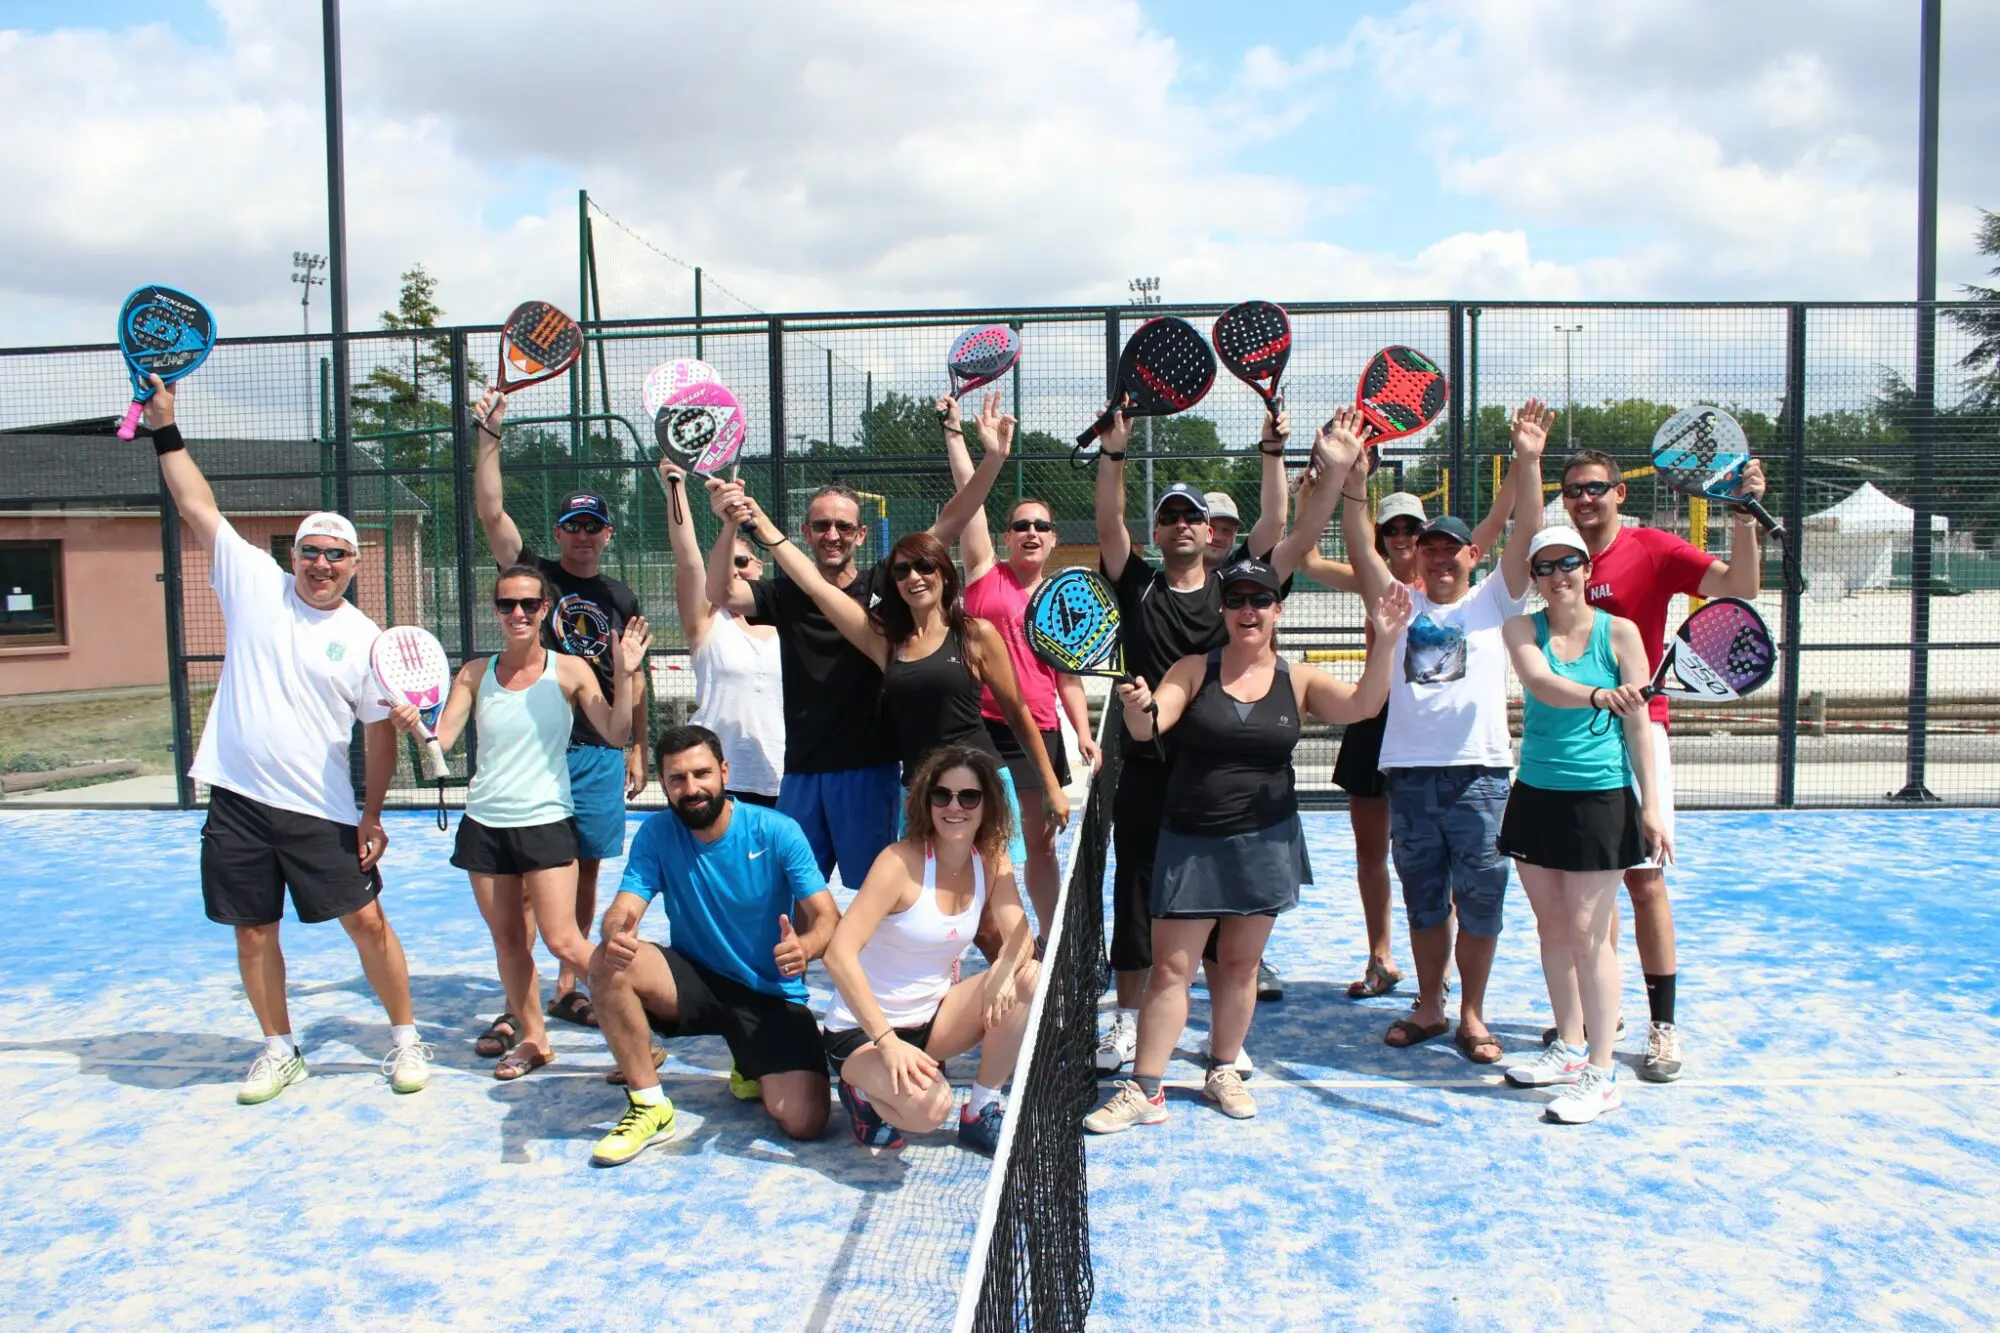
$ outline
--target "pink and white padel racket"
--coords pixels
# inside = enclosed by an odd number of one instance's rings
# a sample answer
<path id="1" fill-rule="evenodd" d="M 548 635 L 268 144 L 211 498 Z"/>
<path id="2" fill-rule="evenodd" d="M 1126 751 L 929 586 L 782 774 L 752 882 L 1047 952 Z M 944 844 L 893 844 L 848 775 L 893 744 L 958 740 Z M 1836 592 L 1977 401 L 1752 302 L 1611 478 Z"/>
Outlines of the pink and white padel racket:
<path id="1" fill-rule="evenodd" d="M 446 652 L 437 637 L 417 626 L 395 626 L 378 635 L 371 651 L 371 664 L 378 682 L 392 700 L 407 702 L 417 709 L 424 727 L 423 746 L 428 774 L 433 779 L 443 779 L 450 773 L 445 756 L 433 732 L 451 686 L 452 672 Z"/>

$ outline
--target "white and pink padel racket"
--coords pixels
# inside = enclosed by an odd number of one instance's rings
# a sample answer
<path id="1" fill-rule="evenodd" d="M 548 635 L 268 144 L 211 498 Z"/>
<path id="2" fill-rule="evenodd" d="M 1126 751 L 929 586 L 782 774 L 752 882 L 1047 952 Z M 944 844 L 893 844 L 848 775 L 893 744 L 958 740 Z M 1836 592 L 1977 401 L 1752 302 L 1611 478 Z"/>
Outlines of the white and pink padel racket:
<path id="1" fill-rule="evenodd" d="M 428 774 L 433 779 L 444 779 L 450 771 L 434 730 L 451 686 L 452 672 L 446 652 L 437 638 L 426 630 L 415 626 L 395 626 L 378 635 L 371 651 L 371 664 L 377 680 L 392 700 L 407 702 L 418 710 L 424 727 L 423 746 Z"/>
<path id="2" fill-rule="evenodd" d="M 693 384 L 719 382 L 721 378 L 713 368 L 701 360 L 686 358 L 659 363 L 648 372 L 641 391 L 642 405 L 646 419 L 655 419 L 673 395 Z"/>

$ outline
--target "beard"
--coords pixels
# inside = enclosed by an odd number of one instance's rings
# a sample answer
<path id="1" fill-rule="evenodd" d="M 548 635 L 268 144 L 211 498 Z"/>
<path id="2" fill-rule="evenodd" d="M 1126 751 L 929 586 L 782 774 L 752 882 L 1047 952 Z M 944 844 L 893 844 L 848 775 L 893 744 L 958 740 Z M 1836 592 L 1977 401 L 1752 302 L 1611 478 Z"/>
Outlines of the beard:
<path id="1" fill-rule="evenodd" d="M 724 809 L 727 797 L 721 794 L 684 797 L 674 803 L 675 814 L 685 826 L 692 830 L 705 830 L 715 823 Z"/>

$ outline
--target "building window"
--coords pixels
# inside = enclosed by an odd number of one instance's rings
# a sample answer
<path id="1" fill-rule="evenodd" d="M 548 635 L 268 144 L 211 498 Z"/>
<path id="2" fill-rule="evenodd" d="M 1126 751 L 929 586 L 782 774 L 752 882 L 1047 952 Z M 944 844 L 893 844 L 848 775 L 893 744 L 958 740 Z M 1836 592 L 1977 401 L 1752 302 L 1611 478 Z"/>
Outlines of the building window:
<path id="1" fill-rule="evenodd" d="M 0 541 L 0 648 L 65 644 L 61 583 L 61 543 Z"/>

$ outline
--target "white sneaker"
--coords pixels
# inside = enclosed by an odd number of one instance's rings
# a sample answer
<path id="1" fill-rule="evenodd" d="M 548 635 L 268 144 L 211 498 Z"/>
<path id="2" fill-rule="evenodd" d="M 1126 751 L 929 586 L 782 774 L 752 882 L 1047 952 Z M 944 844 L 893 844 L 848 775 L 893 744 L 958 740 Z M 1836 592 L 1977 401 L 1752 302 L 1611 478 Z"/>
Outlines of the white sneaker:
<path id="1" fill-rule="evenodd" d="M 1588 1064 L 1587 1052 L 1570 1047 L 1559 1040 L 1553 1044 L 1545 1047 L 1529 1061 L 1508 1067 L 1504 1072 L 1506 1079 L 1515 1086 L 1526 1088 L 1575 1084 Z"/>
<path id="2" fill-rule="evenodd" d="M 1239 1047 L 1239 1054 L 1231 1066 L 1240 1077 L 1247 1080 L 1254 1077 L 1256 1070 L 1254 1062 L 1245 1047 Z M 1212 1058 L 1212 1045 L 1210 1039 L 1204 1039 L 1200 1052 L 1205 1063 Z"/>
<path id="3" fill-rule="evenodd" d="M 1128 1017 L 1125 1011 L 1116 1011 L 1097 1048 L 1094 1058 L 1095 1070 L 1101 1074 L 1115 1073 L 1131 1063 L 1136 1054 L 1136 1018 Z"/>
<path id="4" fill-rule="evenodd" d="M 1203 1092 L 1205 1097 L 1216 1104 L 1225 1115 L 1235 1119 L 1246 1119 L 1256 1117 L 1257 1104 L 1244 1087 L 1240 1076 L 1231 1067 L 1217 1067 L 1207 1072 Z"/>
<path id="5" fill-rule="evenodd" d="M 1678 1080 L 1682 1076 L 1683 1058 L 1681 1037 L 1676 1026 L 1668 1023 L 1652 1022 L 1649 1027 L 1647 1052 L 1640 1070 L 1640 1077 L 1652 1082 L 1670 1082 Z"/>
<path id="6" fill-rule="evenodd" d="M 1162 1123 L 1167 1117 L 1163 1092 L 1152 1098 L 1146 1096 L 1135 1081 L 1126 1080 L 1117 1083 L 1115 1092 L 1106 1102 L 1084 1119 L 1084 1128 L 1093 1134 L 1109 1134 L 1122 1132 L 1136 1125 Z"/>
<path id="7" fill-rule="evenodd" d="M 1586 1124 L 1605 1113 L 1622 1107 L 1623 1101 L 1615 1073 L 1602 1070 L 1593 1065 L 1587 1065 L 1575 1082 L 1546 1107 L 1545 1116 L 1549 1119 L 1566 1124 Z"/>
<path id="8" fill-rule="evenodd" d="M 393 1090 L 400 1094 L 414 1093 L 426 1088 L 430 1074 L 429 1063 L 434 1053 L 430 1046 L 420 1041 L 393 1048 L 381 1063 L 381 1072 L 389 1078 Z"/>
<path id="9" fill-rule="evenodd" d="M 266 1049 L 255 1058 L 237 1093 L 238 1104 L 250 1105 L 262 1103 L 275 1097 L 286 1088 L 306 1078 L 307 1069 L 301 1054 L 295 1048 L 289 1055 L 279 1056 Z"/>

